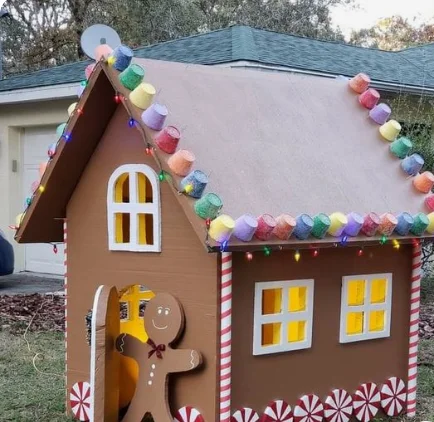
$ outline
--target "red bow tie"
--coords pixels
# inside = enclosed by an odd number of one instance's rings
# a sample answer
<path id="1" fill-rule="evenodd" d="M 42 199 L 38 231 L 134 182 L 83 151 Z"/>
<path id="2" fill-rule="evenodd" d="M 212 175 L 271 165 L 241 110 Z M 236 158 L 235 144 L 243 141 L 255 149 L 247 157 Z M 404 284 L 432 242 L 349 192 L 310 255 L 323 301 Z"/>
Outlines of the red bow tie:
<path id="1" fill-rule="evenodd" d="M 152 348 L 152 350 L 148 352 L 148 358 L 151 358 L 154 353 L 155 353 L 158 358 L 161 359 L 163 358 L 162 352 L 164 352 L 166 347 L 165 346 L 164 344 L 156 345 L 154 341 L 150 339 L 148 339 L 147 344 L 151 346 Z"/>

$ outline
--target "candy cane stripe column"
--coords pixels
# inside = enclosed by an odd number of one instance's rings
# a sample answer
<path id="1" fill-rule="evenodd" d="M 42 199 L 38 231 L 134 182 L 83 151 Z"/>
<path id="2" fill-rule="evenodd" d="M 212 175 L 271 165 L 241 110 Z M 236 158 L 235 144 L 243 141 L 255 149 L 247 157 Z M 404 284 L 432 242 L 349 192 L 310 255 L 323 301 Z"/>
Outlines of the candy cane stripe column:
<path id="1" fill-rule="evenodd" d="M 227 252 L 222 252 L 221 285 L 221 306 L 220 353 L 220 422 L 230 422 L 231 412 L 231 327 L 232 305 L 232 254 Z"/>
<path id="2" fill-rule="evenodd" d="M 413 246 L 412 272 L 411 279 L 410 320 L 409 343 L 408 383 L 407 392 L 407 417 L 415 417 L 416 413 L 416 401 L 417 379 L 417 364 L 418 352 L 419 330 L 420 296 L 420 292 L 422 269 L 421 255 L 422 255 L 420 243 L 418 243 Z"/>
<path id="3" fill-rule="evenodd" d="M 67 385 L 67 328 L 67 222 L 65 218 L 64 223 L 64 299 L 65 325 L 64 330 L 65 328 L 64 340 L 65 338 L 65 385 Z M 66 387 L 66 394 L 67 408 L 68 406 L 69 398 L 68 394 L 68 390 Z"/>

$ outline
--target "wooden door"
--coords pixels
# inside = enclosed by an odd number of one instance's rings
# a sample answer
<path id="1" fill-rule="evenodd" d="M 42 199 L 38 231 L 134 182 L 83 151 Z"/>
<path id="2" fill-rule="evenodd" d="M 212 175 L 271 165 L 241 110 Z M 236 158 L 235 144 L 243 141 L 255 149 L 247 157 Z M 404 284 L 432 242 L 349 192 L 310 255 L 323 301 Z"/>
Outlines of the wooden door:
<path id="1" fill-rule="evenodd" d="M 115 342 L 120 332 L 119 301 L 117 289 L 109 286 L 101 285 L 97 291 L 94 300 L 92 318 L 91 353 L 91 407 L 90 411 L 91 415 L 90 422 L 118 422 L 119 418 L 119 366 L 120 356 L 115 347 Z"/>

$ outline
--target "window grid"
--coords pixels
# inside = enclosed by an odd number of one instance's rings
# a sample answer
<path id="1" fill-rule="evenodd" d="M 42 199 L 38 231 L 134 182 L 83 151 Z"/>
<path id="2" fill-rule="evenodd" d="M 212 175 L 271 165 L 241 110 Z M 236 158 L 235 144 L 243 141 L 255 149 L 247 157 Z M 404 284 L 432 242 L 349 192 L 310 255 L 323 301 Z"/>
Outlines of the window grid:
<path id="1" fill-rule="evenodd" d="M 312 338 L 313 312 L 313 288 L 314 280 L 293 280 L 289 281 L 267 282 L 259 282 L 255 283 L 254 315 L 253 354 L 256 355 L 268 354 L 311 348 Z M 281 312 L 273 314 L 262 315 L 263 301 L 263 290 L 281 289 L 282 293 Z M 289 311 L 289 289 L 297 287 L 305 287 L 307 291 L 306 294 L 306 309 L 302 311 Z M 272 323 L 280 324 L 280 344 L 266 345 L 262 345 L 262 328 L 264 324 L 270 324 Z M 288 342 L 288 323 L 294 321 L 305 321 L 305 337 L 303 341 Z"/>
<path id="2" fill-rule="evenodd" d="M 384 274 L 356 275 L 343 277 L 342 282 L 341 308 L 340 329 L 340 343 L 347 343 L 389 337 L 390 335 L 391 313 L 392 289 L 392 273 L 386 273 Z M 365 281 L 364 296 L 364 301 L 363 305 L 348 305 L 349 282 L 363 280 Z M 354 312 L 363 312 L 363 331 L 359 334 L 347 334 L 347 320 L 348 314 Z M 385 301 L 381 303 L 371 303 L 371 299 L 373 280 L 386 279 L 386 288 Z M 380 331 L 370 331 L 370 316 L 372 311 L 384 311 L 384 329 Z"/>
<path id="3" fill-rule="evenodd" d="M 149 166 L 143 165 L 124 165 L 119 167 L 114 171 L 109 180 L 107 196 L 107 206 L 108 230 L 109 250 L 145 252 L 161 252 L 160 206 L 159 187 L 156 173 Z M 138 240 L 138 219 L 140 214 L 147 215 L 152 215 L 153 219 L 152 236 L 153 240 L 153 244 L 141 244 Z M 116 215 L 129 214 L 129 241 L 124 243 L 116 242 Z M 138 185 L 137 180 L 140 174 L 144 175 L 149 181 L 152 191 L 152 202 L 144 203 L 138 202 Z M 116 183 L 123 174 L 128 174 L 129 192 L 129 202 L 115 202 L 115 195 Z"/>

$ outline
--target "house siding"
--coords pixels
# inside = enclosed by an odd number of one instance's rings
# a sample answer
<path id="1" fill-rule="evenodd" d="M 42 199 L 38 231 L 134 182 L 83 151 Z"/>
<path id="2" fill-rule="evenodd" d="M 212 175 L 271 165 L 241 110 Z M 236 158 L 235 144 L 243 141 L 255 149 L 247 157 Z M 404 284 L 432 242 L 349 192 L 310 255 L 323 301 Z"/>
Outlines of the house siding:
<path id="1" fill-rule="evenodd" d="M 72 100 L 60 100 L 25 104 L 7 105 L 0 106 L 0 204 L 0 230 L 4 231 L 8 239 L 14 245 L 15 259 L 15 270 L 20 271 L 24 269 L 24 245 L 19 245 L 13 240 L 14 232 L 8 229 L 8 225 L 14 225 L 16 216 L 24 211 L 24 202 L 22 181 L 23 175 L 23 162 L 22 137 L 25 128 L 42 126 L 57 125 L 68 119 L 67 108 Z M 17 160 L 17 172 L 12 171 L 12 161 Z M 51 142 L 47 139 L 47 150 Z"/>
<path id="2" fill-rule="evenodd" d="M 257 252 L 251 262 L 246 262 L 244 254 L 233 254 L 232 384 L 232 410 L 248 406 L 261 413 L 271 400 L 283 399 L 293 407 L 301 395 L 315 393 L 323 400 L 332 388 L 344 388 L 351 394 L 363 382 L 375 382 L 381 385 L 389 376 L 397 376 L 407 381 L 411 262 L 411 246 L 407 245 L 396 250 L 389 245 L 367 248 L 363 256 L 357 256 L 357 247 L 322 249 L 315 259 L 308 251 L 302 251 L 299 263 L 294 260 L 294 251 L 274 253 L 269 257 Z M 304 350 L 257 356 L 252 354 L 253 334 L 253 309 L 255 282 L 293 280 L 314 278 L 314 300 L 312 347 Z M 391 272 L 393 279 L 391 333 L 389 338 L 344 344 L 339 343 L 342 277 L 349 275 L 384 273 Z"/>
<path id="3" fill-rule="evenodd" d="M 200 410 L 206 420 L 215 420 L 216 373 L 217 325 L 217 255 L 207 254 L 181 209 L 167 181 L 161 184 L 162 253 L 141 253 L 109 251 L 107 233 L 107 188 L 109 177 L 118 166 L 125 164 L 148 164 L 159 174 L 153 159 L 145 155 L 145 147 L 138 131 L 128 127 L 128 115 L 121 105 L 116 112 L 82 176 L 67 207 L 68 241 L 68 389 L 75 382 L 89 379 L 90 348 L 86 342 L 85 314 L 91 309 L 95 292 L 99 285 L 104 284 L 120 288 L 137 284 L 146 286 L 155 293 L 167 292 L 179 299 L 184 308 L 186 319 L 184 336 L 175 347 L 196 349 L 202 353 L 204 361 L 203 366 L 197 371 L 173 376 L 169 384 L 170 405 L 173 413 L 182 406 L 191 405 Z"/>

